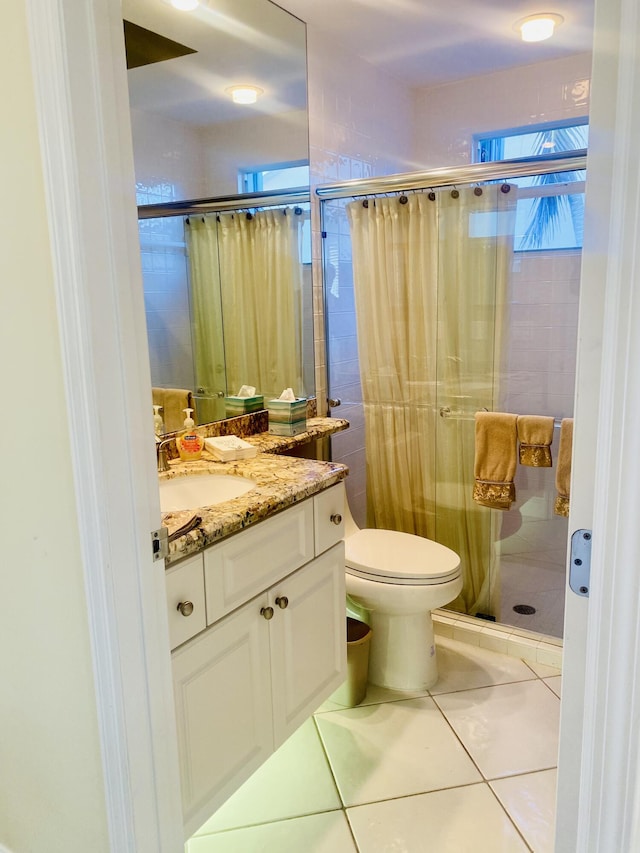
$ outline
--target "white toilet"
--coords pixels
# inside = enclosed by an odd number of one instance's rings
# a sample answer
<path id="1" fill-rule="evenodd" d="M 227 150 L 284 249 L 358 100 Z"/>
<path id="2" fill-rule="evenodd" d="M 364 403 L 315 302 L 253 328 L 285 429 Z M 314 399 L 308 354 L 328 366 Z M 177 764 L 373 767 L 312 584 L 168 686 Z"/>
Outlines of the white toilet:
<path id="1" fill-rule="evenodd" d="M 355 603 L 370 612 L 372 633 L 369 667 L 369 683 L 403 691 L 422 690 L 434 685 L 438 677 L 431 611 L 453 600 L 463 588 L 459 556 L 449 548 L 420 536 L 387 530 L 357 528 L 345 500 L 345 561 L 347 593 Z"/>

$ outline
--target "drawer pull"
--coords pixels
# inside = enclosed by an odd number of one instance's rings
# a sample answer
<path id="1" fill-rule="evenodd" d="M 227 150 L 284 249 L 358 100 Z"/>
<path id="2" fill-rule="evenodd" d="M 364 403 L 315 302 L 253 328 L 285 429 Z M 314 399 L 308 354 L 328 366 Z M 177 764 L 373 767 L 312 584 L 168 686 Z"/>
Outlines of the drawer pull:
<path id="1" fill-rule="evenodd" d="M 184 601 L 177 604 L 177 609 L 185 618 L 193 614 L 194 608 L 194 604 L 190 601 Z"/>
<path id="2" fill-rule="evenodd" d="M 280 596 L 275 599 L 276 606 L 277 604 L 280 609 L 285 609 L 288 607 L 289 601 L 287 597 L 285 596 Z"/>
<path id="3" fill-rule="evenodd" d="M 274 615 L 274 609 L 269 606 L 267 607 L 261 607 L 260 614 L 267 620 L 271 620 Z"/>
<path id="4" fill-rule="evenodd" d="M 332 514 L 330 517 L 330 521 L 336 525 L 340 525 L 342 522 L 342 515 L 335 513 L 337 514 Z"/>

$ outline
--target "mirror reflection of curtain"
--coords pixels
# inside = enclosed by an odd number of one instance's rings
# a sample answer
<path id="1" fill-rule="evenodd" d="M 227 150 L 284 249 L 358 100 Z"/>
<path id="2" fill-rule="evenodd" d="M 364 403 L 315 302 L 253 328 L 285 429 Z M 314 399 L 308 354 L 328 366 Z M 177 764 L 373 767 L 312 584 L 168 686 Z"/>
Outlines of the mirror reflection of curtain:
<path id="1" fill-rule="evenodd" d="M 299 230 L 301 219 L 290 209 L 272 209 L 257 212 L 250 219 L 244 214 L 219 214 L 219 253 L 225 335 L 225 348 L 228 390 L 235 394 L 242 384 L 252 385 L 267 398 L 279 395 L 284 388 L 291 386 L 296 394 L 303 393 L 300 325 L 302 286 L 299 252 Z"/>
<path id="2" fill-rule="evenodd" d="M 472 503 L 474 438 L 473 413 L 481 407 L 492 408 L 495 390 L 494 356 L 500 351 L 512 250 L 515 191 L 507 194 L 490 185 L 478 197 L 471 188 L 459 191 L 457 199 L 443 189 L 432 202 L 425 193 L 411 194 L 404 205 L 396 198 L 370 200 L 367 208 L 358 200 L 347 206 L 351 228 L 359 355 L 365 418 L 368 524 L 422 535 L 450 546 L 461 556 L 464 590 L 453 606 L 470 613 L 488 612 L 491 547 L 491 515 Z M 452 417 L 439 417 L 440 408 L 450 408 Z"/>
<path id="3" fill-rule="evenodd" d="M 215 216 L 190 216 L 185 221 L 185 235 L 190 272 L 190 288 L 192 319 L 192 337 L 194 353 L 194 367 L 196 387 L 203 390 L 197 394 L 198 422 L 204 423 L 224 417 L 224 394 L 226 390 L 226 379 L 218 251 L 217 226 Z"/>

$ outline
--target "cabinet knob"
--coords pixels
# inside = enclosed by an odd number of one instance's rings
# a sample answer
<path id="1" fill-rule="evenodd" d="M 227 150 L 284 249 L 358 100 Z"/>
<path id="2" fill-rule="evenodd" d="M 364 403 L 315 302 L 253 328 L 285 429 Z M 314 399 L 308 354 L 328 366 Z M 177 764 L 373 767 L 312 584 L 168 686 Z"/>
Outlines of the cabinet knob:
<path id="1" fill-rule="evenodd" d="M 261 607 L 260 614 L 267 620 L 271 620 L 274 615 L 274 609 L 269 606 L 267 607 Z"/>
<path id="2" fill-rule="evenodd" d="M 194 604 L 190 601 L 184 601 L 177 604 L 177 610 L 185 617 L 189 616 L 193 613 L 194 609 Z"/>
<path id="3" fill-rule="evenodd" d="M 342 522 L 342 515 L 337 513 L 330 515 L 330 521 L 336 525 L 340 525 Z"/>
<path id="4" fill-rule="evenodd" d="M 280 609 L 285 609 L 288 607 L 289 601 L 287 597 L 285 596 L 280 596 L 275 599 L 276 606 L 277 604 Z"/>

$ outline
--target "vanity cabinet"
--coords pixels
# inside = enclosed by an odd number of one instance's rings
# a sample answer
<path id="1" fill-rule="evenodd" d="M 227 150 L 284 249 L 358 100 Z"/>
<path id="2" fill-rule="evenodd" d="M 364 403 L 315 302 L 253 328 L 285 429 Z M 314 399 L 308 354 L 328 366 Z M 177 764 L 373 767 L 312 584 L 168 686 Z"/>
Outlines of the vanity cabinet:
<path id="1" fill-rule="evenodd" d="M 174 649 L 172 656 L 185 837 L 189 837 L 344 680 L 346 667 L 344 559 L 343 528 L 337 517 L 342 514 L 343 488 L 341 483 L 178 564 L 168 572 L 178 575 L 185 566 L 191 584 L 199 566 L 207 627 Z M 178 588 L 179 579 L 172 579 L 167 602 L 187 624 L 196 613 L 196 605 L 190 617 L 182 617 L 176 607 L 185 597 Z M 174 629 L 172 638 L 181 633 Z"/>

